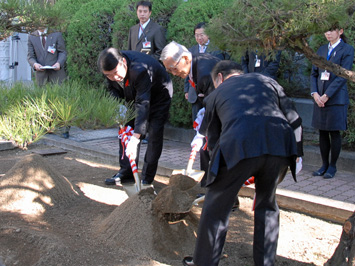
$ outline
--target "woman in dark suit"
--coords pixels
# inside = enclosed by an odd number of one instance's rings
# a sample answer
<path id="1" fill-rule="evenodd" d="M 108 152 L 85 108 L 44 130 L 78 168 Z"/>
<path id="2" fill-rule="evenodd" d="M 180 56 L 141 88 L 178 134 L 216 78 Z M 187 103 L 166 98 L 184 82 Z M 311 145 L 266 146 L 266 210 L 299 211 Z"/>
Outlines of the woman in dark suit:
<path id="1" fill-rule="evenodd" d="M 333 178 L 337 170 L 336 165 L 341 149 L 341 137 L 340 130 L 347 130 L 347 110 L 349 102 L 349 98 L 347 88 L 347 80 L 332 73 L 324 69 L 313 66 L 311 76 L 311 94 L 314 100 L 314 105 L 312 122 L 312 126 L 319 130 L 319 143 L 322 162 L 322 166 L 317 171 L 313 172 L 313 176 L 324 176 L 325 179 Z M 343 29 L 334 28 L 324 33 L 329 43 L 318 48 L 317 54 L 336 64 L 351 71 L 354 58 L 354 48 L 346 43 L 346 39 L 343 33 Z"/>

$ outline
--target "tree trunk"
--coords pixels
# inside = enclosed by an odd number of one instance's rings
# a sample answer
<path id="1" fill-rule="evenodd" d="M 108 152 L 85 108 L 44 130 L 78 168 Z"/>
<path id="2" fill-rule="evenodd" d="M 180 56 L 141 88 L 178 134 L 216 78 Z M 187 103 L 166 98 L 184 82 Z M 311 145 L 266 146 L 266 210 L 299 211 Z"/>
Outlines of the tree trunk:
<path id="1" fill-rule="evenodd" d="M 292 45 L 294 49 L 298 52 L 303 53 L 306 57 L 308 59 L 312 62 L 311 63 L 320 68 L 325 69 L 330 72 L 331 72 L 337 76 L 344 78 L 353 82 L 355 82 L 355 71 L 351 71 L 344 68 L 339 65 L 336 64 L 326 60 L 325 58 L 318 55 L 310 48 L 306 40 L 302 39 L 301 43 L 298 39 L 297 43 L 296 40 Z"/>
<path id="2" fill-rule="evenodd" d="M 355 239 L 354 241 L 355 235 L 355 211 L 345 222 L 343 226 L 343 231 L 340 240 L 339 244 L 336 249 L 333 255 L 327 262 L 324 266 L 355 266 Z"/>

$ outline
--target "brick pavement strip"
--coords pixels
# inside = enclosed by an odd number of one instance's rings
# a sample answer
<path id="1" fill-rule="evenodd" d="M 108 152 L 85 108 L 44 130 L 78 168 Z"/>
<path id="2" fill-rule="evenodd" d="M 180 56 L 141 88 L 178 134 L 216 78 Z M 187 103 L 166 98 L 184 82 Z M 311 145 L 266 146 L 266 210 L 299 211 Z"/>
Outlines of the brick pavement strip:
<path id="1" fill-rule="evenodd" d="M 292 177 L 287 176 L 285 182 L 281 183 L 277 191 L 277 196 L 280 207 L 302 212 L 306 213 L 326 219 L 341 223 L 351 215 L 355 209 L 355 196 L 351 195 L 351 191 L 355 191 L 354 175 L 350 172 L 342 171 L 338 167 L 338 172 L 335 178 L 330 180 L 325 180 L 321 177 L 312 177 L 311 173 L 317 167 L 305 163 L 313 161 L 306 159 L 315 156 L 307 153 L 307 149 L 305 149 L 304 167 L 298 179 L 300 184 L 292 182 Z M 90 132 L 89 140 L 85 141 L 85 132 L 80 131 L 80 141 L 75 140 L 75 132 L 70 132 L 71 136 L 67 140 L 52 134 L 45 136 L 41 142 L 45 144 L 89 154 L 109 160 L 118 163 L 118 146 L 117 131 L 110 129 L 110 132 L 104 131 Z M 186 167 L 190 152 L 190 144 L 166 139 L 165 138 L 163 152 L 159 163 L 158 174 L 163 175 L 170 176 L 173 169 L 183 169 Z M 244 187 L 240 192 L 241 196 L 253 197 L 254 191 L 253 187 Z M 140 156 L 145 153 L 146 145 L 141 145 L 141 149 Z M 194 167 L 199 167 L 199 162 L 197 157 Z M 317 196 L 326 193 L 329 198 Z M 350 196 L 340 201 L 334 199 L 342 199 L 342 196 Z M 307 193 L 301 189 L 309 187 Z M 310 187 L 316 186 L 316 189 L 310 189 Z"/>

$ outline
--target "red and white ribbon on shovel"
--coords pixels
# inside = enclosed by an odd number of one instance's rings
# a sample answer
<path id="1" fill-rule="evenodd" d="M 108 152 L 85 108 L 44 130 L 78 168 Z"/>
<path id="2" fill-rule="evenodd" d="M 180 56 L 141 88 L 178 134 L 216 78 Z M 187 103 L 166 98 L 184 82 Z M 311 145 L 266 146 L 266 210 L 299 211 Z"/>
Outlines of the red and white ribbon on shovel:
<path id="1" fill-rule="evenodd" d="M 253 176 L 251 177 L 247 180 L 244 182 L 243 186 L 247 186 L 255 183 L 255 177 Z M 254 194 L 252 207 L 252 211 L 256 210 L 255 209 L 255 192 Z"/>
<path id="2" fill-rule="evenodd" d="M 119 133 L 119 137 L 121 140 L 121 141 L 123 148 L 122 159 L 125 155 L 125 151 L 124 150 L 126 146 L 127 146 L 130 139 L 134 132 L 133 128 L 129 127 L 131 126 L 128 126 L 124 127 L 120 127 Z M 141 189 L 140 179 L 138 173 L 138 169 L 135 160 L 131 159 L 130 156 L 128 156 L 135 182 L 136 191 L 139 192 Z"/>

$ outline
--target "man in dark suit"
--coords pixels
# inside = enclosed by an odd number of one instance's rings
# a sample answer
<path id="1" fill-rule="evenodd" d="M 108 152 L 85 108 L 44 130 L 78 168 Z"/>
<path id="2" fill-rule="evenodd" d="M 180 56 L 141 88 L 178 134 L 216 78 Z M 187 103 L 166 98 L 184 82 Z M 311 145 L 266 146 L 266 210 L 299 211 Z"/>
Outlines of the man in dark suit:
<path id="1" fill-rule="evenodd" d="M 243 70 L 245 74 L 248 73 L 254 73 L 254 72 L 263 74 L 276 80 L 277 80 L 277 72 L 279 68 L 280 64 L 281 56 L 281 51 L 277 51 L 275 57 L 276 58 L 268 58 L 267 60 L 267 56 L 263 54 L 252 51 L 247 51 L 245 55 L 246 56 L 243 56 L 241 61 Z"/>
<path id="2" fill-rule="evenodd" d="M 67 54 L 64 40 L 60 32 L 47 32 L 47 28 L 41 26 L 38 30 L 29 35 L 28 42 L 28 54 L 27 58 L 30 65 L 35 70 L 36 82 L 39 86 L 43 86 L 48 82 L 54 83 L 55 82 L 61 83 L 66 78 L 66 74 L 64 69 L 65 61 L 66 63 Z"/>
<path id="3" fill-rule="evenodd" d="M 128 102 L 134 102 L 137 115 L 133 122 L 134 133 L 129 142 L 126 148 L 126 155 L 130 153 L 131 159 L 136 160 L 140 141 L 148 132 L 149 136 L 148 144 L 144 160 L 141 177 L 143 185 L 149 185 L 153 182 L 158 166 L 158 161 L 162 152 L 164 125 L 168 118 L 169 114 L 169 109 L 173 92 L 172 81 L 162 65 L 156 60 L 150 56 L 134 51 L 119 51 L 114 48 L 107 48 L 100 53 L 98 60 L 98 66 L 100 70 L 108 79 L 108 88 L 113 96 L 123 99 Z M 120 144 L 120 171 L 114 176 L 104 182 L 109 185 L 114 185 L 115 183 L 134 182 L 133 176 L 127 155 L 122 159 L 123 148 Z"/>
<path id="4" fill-rule="evenodd" d="M 222 60 L 226 60 L 231 59 L 227 52 L 223 52 L 214 47 L 205 31 L 206 23 L 202 22 L 196 25 L 194 29 L 194 36 L 197 43 L 196 45 L 192 46 L 189 50 L 193 56 L 205 53 L 209 53 L 221 59 Z M 192 121 L 195 121 L 198 111 L 203 107 L 201 98 L 197 94 L 195 88 L 190 85 L 189 81 L 189 77 L 186 77 L 184 87 L 185 97 L 192 105 Z"/>
<path id="5" fill-rule="evenodd" d="M 279 225 L 279 211 L 276 200 L 276 188 L 279 178 L 283 178 L 289 165 L 295 179 L 296 157 L 302 155 L 301 128 L 301 119 L 295 110 L 293 104 L 286 96 L 281 86 L 274 80 L 258 73 L 242 74 L 241 66 L 231 61 L 222 61 L 215 66 L 212 72 L 212 77 L 216 88 L 204 101 L 206 108 L 205 117 L 200 129 L 201 133 L 206 135 L 208 139 L 208 147 L 212 155 L 206 184 L 207 190 L 198 230 L 194 256 L 184 258 L 183 265 L 213 266 L 218 265 L 226 237 L 229 217 L 235 197 L 246 180 L 251 176 L 255 176 L 255 190 L 256 194 L 255 203 L 254 242 L 253 246 L 254 260 L 256 266 L 269 266 L 274 265 L 277 245 Z"/>
<path id="6" fill-rule="evenodd" d="M 139 20 L 138 24 L 131 27 L 129 31 L 128 44 L 128 50 L 131 50 L 145 53 L 150 55 L 159 61 L 160 54 L 166 43 L 165 29 L 161 26 L 155 22 L 151 21 L 150 17 L 152 9 L 152 3 L 148 1 L 141 1 L 136 4 L 137 15 Z"/>
<path id="7" fill-rule="evenodd" d="M 184 46 L 173 41 L 164 47 L 160 58 L 166 69 L 174 75 L 183 78 L 189 77 L 190 82 L 201 102 L 204 100 L 202 99 L 214 90 L 214 86 L 210 74 L 213 68 L 221 59 L 206 53 L 193 56 L 191 52 Z M 207 150 L 200 148 L 200 168 L 207 173 L 209 160 L 209 155 Z M 197 134 L 190 146 L 192 146 L 198 143 L 202 143 L 198 146 L 203 147 L 202 140 L 205 142 L 204 136 Z M 205 178 L 203 178 L 202 183 L 204 182 Z"/>

